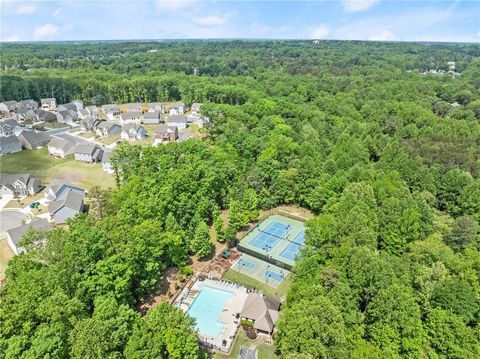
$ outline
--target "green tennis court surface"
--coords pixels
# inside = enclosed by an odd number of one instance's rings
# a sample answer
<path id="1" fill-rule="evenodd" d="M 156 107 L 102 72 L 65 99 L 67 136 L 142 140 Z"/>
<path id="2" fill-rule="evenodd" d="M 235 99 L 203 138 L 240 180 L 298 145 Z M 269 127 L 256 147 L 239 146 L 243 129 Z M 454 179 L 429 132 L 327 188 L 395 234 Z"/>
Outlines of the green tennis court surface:
<path id="1" fill-rule="evenodd" d="M 260 282 L 265 283 L 269 285 L 275 289 L 290 273 L 289 271 L 254 257 L 246 254 L 244 254 L 232 265 L 231 269 L 248 276 Z"/>
<path id="2" fill-rule="evenodd" d="M 291 269 L 295 263 L 298 254 L 304 243 L 305 230 L 303 222 L 280 215 L 272 215 L 255 227 L 242 239 L 238 245 L 240 251 L 260 259 L 287 270 Z M 279 278 L 273 273 L 271 277 Z"/>

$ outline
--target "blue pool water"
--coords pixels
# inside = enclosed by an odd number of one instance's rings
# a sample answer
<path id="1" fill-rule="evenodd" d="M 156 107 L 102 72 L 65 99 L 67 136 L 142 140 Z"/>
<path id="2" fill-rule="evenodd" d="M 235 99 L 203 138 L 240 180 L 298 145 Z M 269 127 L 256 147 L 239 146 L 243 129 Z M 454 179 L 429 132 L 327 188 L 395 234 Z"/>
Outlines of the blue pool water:
<path id="1" fill-rule="evenodd" d="M 284 277 L 280 274 L 272 271 L 266 271 L 265 274 L 265 276 L 270 278 L 278 282 L 279 282 L 283 281 Z"/>
<path id="2" fill-rule="evenodd" d="M 199 332 L 205 336 L 215 337 L 219 337 L 224 330 L 224 325 L 217 320 L 224 309 L 227 302 L 234 293 L 204 285 L 202 285 L 200 291 L 190 306 L 187 312 L 191 317 L 195 318 Z"/>
<path id="3" fill-rule="evenodd" d="M 248 269 L 253 269 L 257 266 L 255 264 L 243 258 L 242 258 L 238 261 L 237 266 L 238 268 L 243 269 L 243 268 Z"/>
<path id="4" fill-rule="evenodd" d="M 295 261 L 295 257 L 300 250 L 300 249 L 304 244 L 305 231 L 301 231 L 293 240 L 293 241 L 289 243 L 287 247 L 283 249 L 283 250 L 280 254 L 280 256 L 287 259 L 291 261 Z"/>
<path id="5" fill-rule="evenodd" d="M 262 250 L 270 251 L 277 245 L 279 241 L 287 235 L 291 231 L 291 226 L 280 222 L 274 221 L 261 231 L 258 229 L 254 229 L 259 233 L 248 243 Z"/>

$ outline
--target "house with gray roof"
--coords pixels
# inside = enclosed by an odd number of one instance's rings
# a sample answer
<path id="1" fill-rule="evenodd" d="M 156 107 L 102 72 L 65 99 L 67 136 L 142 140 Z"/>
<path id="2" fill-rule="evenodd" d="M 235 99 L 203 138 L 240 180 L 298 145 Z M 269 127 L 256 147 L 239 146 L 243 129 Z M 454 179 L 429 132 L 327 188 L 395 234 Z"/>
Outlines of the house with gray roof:
<path id="1" fill-rule="evenodd" d="M 89 112 L 91 117 L 97 118 L 99 113 L 97 106 L 93 105 L 89 105 L 91 106 L 86 106 L 85 109 Z"/>
<path id="2" fill-rule="evenodd" d="M 38 121 L 41 122 L 52 122 L 57 120 L 57 116 L 55 113 L 41 109 L 37 109 L 36 112 L 38 116 Z"/>
<path id="3" fill-rule="evenodd" d="M 185 104 L 182 102 L 176 102 L 178 103 L 173 103 L 168 105 L 168 111 L 170 115 L 183 115 L 185 111 Z"/>
<path id="4" fill-rule="evenodd" d="M 6 137 L 14 135 L 18 130 L 18 133 L 20 133 L 19 128 L 19 124 L 16 120 L 12 119 L 6 119 L 8 120 L 4 120 L 0 121 L 0 137 Z"/>
<path id="5" fill-rule="evenodd" d="M 76 120 L 78 119 L 78 115 L 76 111 L 70 110 L 58 110 L 56 118 L 57 118 L 57 122 L 66 124 L 71 125 L 73 125 Z"/>
<path id="6" fill-rule="evenodd" d="M 128 112 L 122 113 L 120 116 L 120 121 L 122 125 L 127 125 L 125 124 L 133 123 L 140 124 L 141 122 L 142 117 L 142 113 L 138 111 L 130 111 Z"/>
<path id="7" fill-rule="evenodd" d="M 141 103 L 128 103 L 127 105 L 126 103 L 127 112 L 142 112 L 142 107 Z"/>
<path id="8" fill-rule="evenodd" d="M 75 150 L 76 146 L 77 145 L 73 142 L 66 139 L 55 137 L 53 137 L 51 141 L 48 144 L 48 151 L 50 155 L 56 157 L 61 158 L 65 158 L 65 157 L 73 154 Z"/>
<path id="9" fill-rule="evenodd" d="M 76 146 L 74 153 L 75 160 L 83 162 L 92 163 L 100 162 L 104 151 L 97 145 L 93 143 L 81 143 Z"/>
<path id="10" fill-rule="evenodd" d="M 158 102 L 153 102 L 155 103 L 149 103 L 147 106 L 147 112 L 157 112 L 155 111 L 161 112 L 163 111 L 163 107 L 162 103 Z"/>
<path id="11" fill-rule="evenodd" d="M 105 151 L 102 157 L 102 166 L 104 171 L 111 174 L 115 172 L 114 171 L 111 161 L 111 159 L 112 157 L 114 152 L 112 151 Z"/>
<path id="12" fill-rule="evenodd" d="M 155 143 L 162 142 L 173 142 L 177 140 L 178 136 L 178 128 L 174 126 L 173 127 L 171 126 L 163 125 L 158 127 L 157 127 L 154 132 L 154 141 Z"/>
<path id="13" fill-rule="evenodd" d="M 30 174 L 23 174 L 5 174 L 1 177 L 0 182 L 0 194 L 9 194 L 15 197 L 23 197 L 36 194 L 41 190 L 43 186 L 41 181 L 36 177 Z"/>
<path id="14" fill-rule="evenodd" d="M 50 140 L 50 136 L 43 132 L 27 130 L 23 130 L 18 137 L 23 147 L 30 150 L 37 148 L 41 148 L 46 146 Z"/>
<path id="15" fill-rule="evenodd" d="M 201 103 L 193 103 L 191 106 L 191 114 L 195 116 L 201 115 L 200 114 L 200 109 L 202 105 Z"/>
<path id="16" fill-rule="evenodd" d="M 88 117 L 87 117 L 81 121 L 81 127 L 82 131 L 88 132 L 91 131 L 95 131 L 97 127 L 102 121 L 101 121 L 96 118 L 90 116 Z"/>
<path id="17" fill-rule="evenodd" d="M 34 218 L 31 222 L 9 230 L 6 233 L 6 238 L 9 245 L 13 252 L 17 255 L 26 251 L 26 249 L 21 246 L 21 242 L 25 235 L 27 235 L 31 230 L 45 233 L 53 229 L 47 219 L 43 218 Z M 37 244 L 42 244 L 40 243 L 34 243 Z"/>
<path id="18" fill-rule="evenodd" d="M 102 109 L 106 118 L 109 119 L 115 119 L 116 116 L 120 115 L 121 112 L 119 107 L 115 104 L 107 104 L 102 106 Z"/>
<path id="19" fill-rule="evenodd" d="M 97 126 L 95 130 L 97 135 L 101 137 L 107 137 L 115 135 L 121 133 L 121 126 L 117 123 L 110 121 L 101 121 Z"/>
<path id="20" fill-rule="evenodd" d="M 76 110 L 78 111 L 84 108 L 84 106 L 83 101 L 79 100 L 80 99 L 76 99 L 72 101 L 71 104 L 74 104 L 76 106 Z"/>
<path id="21" fill-rule="evenodd" d="M 77 108 L 76 104 L 72 103 L 68 103 L 66 104 L 61 104 L 57 106 L 57 111 L 67 111 L 69 110 L 77 112 L 78 111 Z"/>
<path id="22" fill-rule="evenodd" d="M 150 111 L 143 114 L 143 124 L 159 124 L 160 122 L 164 122 L 162 120 L 162 115 L 160 111 Z"/>
<path id="23" fill-rule="evenodd" d="M 17 110 L 20 109 L 22 109 L 33 110 L 38 108 L 38 102 L 32 99 L 28 99 L 26 100 L 22 100 L 18 102 L 17 106 Z"/>
<path id="24" fill-rule="evenodd" d="M 14 115 L 16 120 L 20 122 L 26 121 L 30 121 L 34 123 L 39 121 L 38 115 L 37 113 L 38 109 L 32 109 L 34 110 L 28 109 L 23 109 L 21 108 L 16 110 Z"/>
<path id="25" fill-rule="evenodd" d="M 280 302 L 277 300 L 259 293 L 249 293 L 240 314 L 241 318 L 245 320 L 249 320 L 254 323 L 253 327 L 259 332 L 270 334 L 272 333 L 279 314 Z"/>
<path id="26" fill-rule="evenodd" d="M 78 189 L 67 188 L 53 201 L 48 204 L 48 208 L 50 215 L 51 219 L 58 225 L 66 224 L 68 220 L 74 218 L 78 214 L 84 212 L 84 198 L 85 192 L 77 190 Z"/>
<path id="27" fill-rule="evenodd" d="M 15 111 L 17 107 L 17 101 L 12 100 L 10 101 L 6 101 L 0 102 L 0 113 L 8 114 Z"/>
<path id="28" fill-rule="evenodd" d="M 137 124 L 126 124 L 122 129 L 121 135 L 121 139 L 129 141 L 142 140 L 144 140 L 146 136 L 146 131 L 144 127 Z"/>
<path id="29" fill-rule="evenodd" d="M 178 139 L 177 141 L 180 142 L 186 141 L 186 140 L 195 138 L 194 134 L 188 129 L 186 129 L 179 134 Z"/>
<path id="30" fill-rule="evenodd" d="M 2 156 L 13 153 L 20 152 L 22 151 L 22 146 L 20 141 L 17 136 L 13 135 L 12 136 L 4 137 L 0 137 L 0 156 Z"/>
<path id="31" fill-rule="evenodd" d="M 74 185 L 70 183 L 58 181 L 53 181 L 53 183 L 47 187 L 44 191 L 45 198 L 50 201 L 54 201 L 61 197 L 64 192 L 72 190 L 83 193 L 86 191 L 82 188 Z"/>
<path id="32" fill-rule="evenodd" d="M 57 104 L 55 98 L 43 98 L 45 99 L 41 99 L 41 107 L 43 110 L 50 111 L 56 111 Z"/>
<path id="33" fill-rule="evenodd" d="M 183 129 L 187 128 L 187 117 L 184 115 L 172 115 L 168 117 L 167 121 L 167 125 L 171 127 L 172 126 L 174 126 L 178 128 L 179 129 Z"/>

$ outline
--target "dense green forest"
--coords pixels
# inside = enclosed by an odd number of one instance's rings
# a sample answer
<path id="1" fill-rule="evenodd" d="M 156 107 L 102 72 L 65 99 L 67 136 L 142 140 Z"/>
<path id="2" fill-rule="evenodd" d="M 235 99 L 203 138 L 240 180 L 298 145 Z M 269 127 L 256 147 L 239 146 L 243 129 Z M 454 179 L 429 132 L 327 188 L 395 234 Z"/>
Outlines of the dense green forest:
<path id="1" fill-rule="evenodd" d="M 31 250 L 11 260 L 5 282 L 0 291 L 0 358 L 196 358 L 202 355 L 196 343 L 193 320 L 164 303 L 142 317 L 134 308 L 152 293 L 168 265 L 184 269 L 191 255 L 207 256 L 211 250 L 207 225 L 215 225 L 220 239 L 234 245 L 234 233 L 257 215 L 256 210 L 290 203 L 311 209 L 317 216 L 307 223 L 307 245 L 294 270 L 294 279 L 279 320 L 275 342 L 277 354 L 282 358 L 479 358 L 480 347 L 480 45 L 346 42 L 328 41 L 318 43 L 287 41 L 255 42 L 195 42 L 191 41 L 88 44 L 2 44 L 1 100 L 56 96 L 59 102 L 80 98 L 88 105 L 112 102 L 184 100 L 187 104 L 203 101 L 202 112 L 211 119 L 207 138 L 158 147 L 121 146 L 113 159 L 118 187 L 112 191 L 92 190 L 90 213 L 73 221 L 69 229 L 54 229 L 40 248 L 34 245 L 40 234 L 31 232 L 25 241 Z M 455 60 L 459 74 L 423 75 L 425 69 L 448 69 L 447 62 Z M 230 225 L 226 228 L 219 219 L 221 209 L 229 209 Z"/>

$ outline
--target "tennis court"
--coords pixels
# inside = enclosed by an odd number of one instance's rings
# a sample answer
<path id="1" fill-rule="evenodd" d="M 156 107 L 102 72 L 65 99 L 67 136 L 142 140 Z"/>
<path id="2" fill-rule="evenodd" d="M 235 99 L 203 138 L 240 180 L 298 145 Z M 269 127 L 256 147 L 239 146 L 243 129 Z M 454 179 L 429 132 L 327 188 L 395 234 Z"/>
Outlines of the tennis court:
<path id="1" fill-rule="evenodd" d="M 254 230 L 258 233 L 249 243 L 253 246 L 258 248 L 267 252 L 271 251 L 278 243 L 282 239 L 284 239 L 291 229 L 291 225 L 282 223 L 276 221 L 272 221 L 268 226 L 261 230 L 259 226 Z"/>
<path id="2" fill-rule="evenodd" d="M 269 285 L 274 288 L 278 286 L 290 273 L 290 272 L 286 270 L 262 260 L 246 254 L 243 254 L 238 261 L 233 264 L 231 268 L 232 269 L 248 276 L 256 280 Z"/>
<path id="3" fill-rule="evenodd" d="M 240 242 L 237 247 L 242 252 L 284 269 L 291 270 L 298 256 L 297 255 L 304 244 L 305 230 L 304 223 L 300 221 L 287 217 L 279 215 L 272 215 L 251 230 Z M 274 273 L 272 278 L 280 279 Z M 264 271 L 261 275 L 268 276 Z M 246 265 L 241 267 L 245 269 Z"/>
<path id="4" fill-rule="evenodd" d="M 301 246 L 302 248 L 304 244 L 305 231 L 301 231 L 293 240 L 293 241 L 288 244 L 280 253 L 280 256 L 287 259 L 291 261 L 294 261 L 297 254 L 300 250 Z"/>

